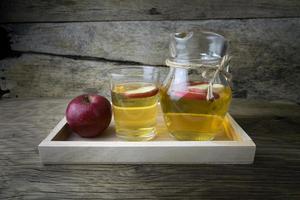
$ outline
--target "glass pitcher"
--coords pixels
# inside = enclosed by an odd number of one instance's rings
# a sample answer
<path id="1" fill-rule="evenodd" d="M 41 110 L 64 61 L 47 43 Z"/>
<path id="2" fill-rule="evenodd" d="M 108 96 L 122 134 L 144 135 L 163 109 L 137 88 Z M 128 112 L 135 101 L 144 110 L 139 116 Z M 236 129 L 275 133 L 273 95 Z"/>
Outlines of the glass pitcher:
<path id="1" fill-rule="evenodd" d="M 230 58 L 227 54 L 228 42 L 224 37 L 218 34 L 210 32 L 183 32 L 171 34 L 170 40 L 169 53 L 169 58 L 167 58 L 166 63 L 170 68 L 169 72 L 160 90 L 160 100 L 166 126 L 171 134 L 178 140 L 193 140 L 200 141 L 213 140 L 215 136 L 224 132 L 223 120 L 228 110 L 232 96 L 230 85 L 231 76 L 228 71 Z"/>

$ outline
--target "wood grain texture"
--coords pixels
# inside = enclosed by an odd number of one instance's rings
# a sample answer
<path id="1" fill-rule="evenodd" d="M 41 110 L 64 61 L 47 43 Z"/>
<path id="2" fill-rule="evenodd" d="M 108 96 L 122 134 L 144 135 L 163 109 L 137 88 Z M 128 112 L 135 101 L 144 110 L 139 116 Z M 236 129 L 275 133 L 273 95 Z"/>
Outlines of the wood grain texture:
<path id="1" fill-rule="evenodd" d="M 3 26 L 10 33 L 11 39 L 11 49 L 16 51 L 27 52 L 47 53 L 57 55 L 69 55 L 111 60 L 132 61 L 149 64 L 160 65 L 164 64 L 168 52 L 169 34 L 174 32 L 192 30 L 207 30 L 217 32 L 225 36 L 230 42 L 230 49 L 232 54 L 242 67 L 267 64 L 273 65 L 275 61 L 293 63 L 299 61 L 300 59 L 296 54 L 300 49 L 300 32 L 298 31 L 300 27 L 300 19 L 258 19 L 254 20 L 217 20 L 195 21 L 182 21 L 142 22 L 104 22 L 70 23 L 58 23 L 14 24 Z"/>
<path id="2" fill-rule="evenodd" d="M 72 0 L 51 1 L 35 0 L 28 1 L 16 0 L 2 0 L 0 4 L 0 22 L 42 22 L 81 21 L 109 21 L 114 20 L 118 21 L 129 20 L 180 20 L 203 19 L 254 18 L 285 17 L 299 17 L 300 9 L 300 3 L 296 0 L 266 0 L 240 1 L 230 0 L 225 2 L 216 0 L 192 0 L 188 1 L 180 0 L 168 0 L 164 1 L 154 0 L 155 1 L 147 0 L 90 0 L 86 1 Z"/>
<path id="3" fill-rule="evenodd" d="M 11 91 L 11 96 L 22 97 L 30 97 L 35 96 L 39 97 L 48 96 L 58 97 L 63 96 L 74 96 L 88 92 L 100 92 L 101 95 L 109 96 L 109 79 L 106 72 L 115 65 L 108 63 L 99 63 L 91 61 L 75 61 L 75 60 L 49 56 L 37 56 L 25 55 L 16 59 L 3 61 L 1 67 L 6 69 L 3 73 L 7 78 L 6 85 Z"/>
<path id="4" fill-rule="evenodd" d="M 269 99 L 273 100 L 284 99 L 300 103 L 300 85 L 295 83 L 300 82 L 300 58 L 297 52 L 300 52 L 300 34 L 298 30 L 300 26 L 300 19 L 273 19 L 188 21 L 134 22 L 100 22 L 78 23 L 61 23 L 13 24 L 2 26 L 11 33 L 12 40 L 11 50 L 23 54 L 20 58 L 7 59 L 0 61 L 0 67 L 11 81 L 15 81 L 16 87 L 12 90 L 12 94 L 20 96 L 63 96 L 76 94 L 67 90 L 69 84 L 73 84 L 77 92 L 96 87 L 92 85 L 95 80 L 95 74 L 104 79 L 102 72 L 112 66 L 140 64 L 162 66 L 168 53 L 168 37 L 170 32 L 186 30 L 196 30 L 203 29 L 218 32 L 224 35 L 229 39 L 231 44 L 232 64 L 232 69 L 234 84 L 234 90 L 237 97 Z M 62 88 L 59 90 L 47 89 L 52 87 Z M 71 73 L 76 77 L 71 79 Z M 96 88 L 102 88 L 98 84 Z M 46 89 L 39 89 L 40 86 Z"/>
<path id="5" fill-rule="evenodd" d="M 77 60 L 54 56 L 37 55 L 25 54 L 18 58 L 8 59 L 1 61 L 0 70 L 4 69 L 3 76 L 7 77 L 5 87 L 10 89 L 10 96 L 14 97 L 73 97 L 85 93 L 98 93 L 105 96 L 110 97 L 109 82 L 110 84 L 109 74 L 109 70 L 115 67 L 119 67 L 120 63 L 116 62 L 95 61 Z M 160 67 L 162 74 L 167 74 L 167 67 Z M 133 65 L 121 63 L 126 66 L 133 66 Z"/>
<path id="6" fill-rule="evenodd" d="M 254 140 L 257 145 L 256 159 L 253 165 L 134 165 L 58 165 L 42 166 L 39 160 L 37 146 L 62 117 L 69 99 L 41 99 L 1 100 L 0 105 L 0 194 L 0 199 L 200 199 L 300 199 L 300 169 L 300 145 L 300 106 L 295 104 L 255 101 L 245 101 L 235 100 L 231 108 L 231 113 L 239 123 Z"/>

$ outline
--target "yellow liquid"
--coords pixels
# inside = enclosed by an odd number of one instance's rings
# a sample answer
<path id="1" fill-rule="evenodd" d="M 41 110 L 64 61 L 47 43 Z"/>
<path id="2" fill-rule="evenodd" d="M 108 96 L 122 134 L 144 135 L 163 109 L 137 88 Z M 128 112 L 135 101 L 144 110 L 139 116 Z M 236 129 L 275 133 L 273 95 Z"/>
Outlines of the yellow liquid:
<path id="1" fill-rule="evenodd" d="M 228 109 L 231 99 L 231 90 L 229 87 L 225 87 L 220 91 L 218 93 L 219 97 L 212 101 L 202 100 L 196 99 L 176 98 L 169 92 L 164 88 L 162 88 L 161 93 L 161 103 L 165 122 L 168 129 L 173 136 L 179 140 L 212 140 L 216 135 L 224 132 L 224 128 L 223 121 L 225 115 Z"/>
<path id="2" fill-rule="evenodd" d="M 157 113 L 158 89 L 153 85 L 146 83 L 127 83 L 123 84 L 119 84 L 114 87 L 112 91 L 112 98 L 114 117 L 115 121 L 115 125 L 117 136 L 127 140 L 138 141 L 145 140 L 149 140 L 153 138 L 156 134 L 156 121 Z M 155 87 L 155 91 L 150 91 L 143 93 L 138 94 L 134 94 L 135 96 L 126 95 L 127 92 L 136 90 L 137 92 L 139 88 L 150 87 Z"/>

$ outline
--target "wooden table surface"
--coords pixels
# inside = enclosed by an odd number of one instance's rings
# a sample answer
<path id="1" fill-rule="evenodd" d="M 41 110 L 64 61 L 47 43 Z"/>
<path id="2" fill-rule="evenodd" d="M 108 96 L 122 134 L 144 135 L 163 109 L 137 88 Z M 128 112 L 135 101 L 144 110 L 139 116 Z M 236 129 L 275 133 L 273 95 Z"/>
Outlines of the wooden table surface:
<path id="1" fill-rule="evenodd" d="M 63 116 L 66 105 L 69 99 L 57 99 L 42 98 L 38 99 L 6 99 L 0 100 L 0 199 L 124 199 L 235 199 L 300 199 L 300 106 L 292 103 L 238 100 L 234 100 L 231 109 L 231 113 L 237 121 L 253 139 L 257 146 L 255 161 L 253 165 L 53 165 L 43 166 L 40 161 L 38 153 L 37 146 Z"/>

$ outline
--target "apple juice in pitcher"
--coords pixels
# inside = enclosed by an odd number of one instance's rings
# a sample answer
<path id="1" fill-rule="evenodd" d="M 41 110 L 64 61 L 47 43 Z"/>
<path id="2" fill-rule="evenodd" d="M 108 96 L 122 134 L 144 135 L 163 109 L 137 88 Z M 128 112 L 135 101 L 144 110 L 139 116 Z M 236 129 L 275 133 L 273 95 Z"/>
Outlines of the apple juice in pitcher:
<path id="1" fill-rule="evenodd" d="M 229 58 L 226 54 L 227 42 L 223 37 L 217 34 L 209 32 L 203 32 L 197 33 L 192 32 L 188 33 L 179 33 L 171 35 L 170 50 L 170 56 L 165 63 L 171 68 L 160 92 L 160 100 L 166 126 L 171 134 L 178 140 L 212 140 L 215 136 L 224 132 L 224 127 L 223 120 L 228 110 L 232 98 L 231 89 L 229 85 L 230 74 L 228 74 L 227 69 Z"/>

